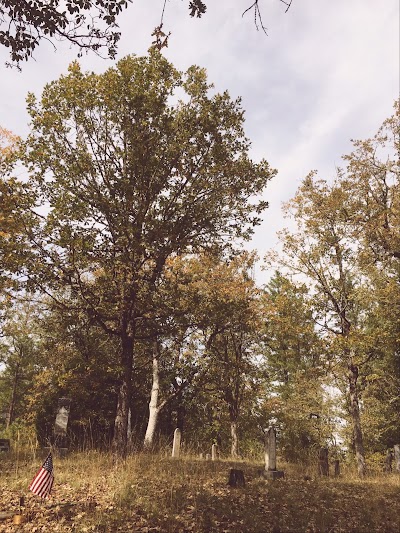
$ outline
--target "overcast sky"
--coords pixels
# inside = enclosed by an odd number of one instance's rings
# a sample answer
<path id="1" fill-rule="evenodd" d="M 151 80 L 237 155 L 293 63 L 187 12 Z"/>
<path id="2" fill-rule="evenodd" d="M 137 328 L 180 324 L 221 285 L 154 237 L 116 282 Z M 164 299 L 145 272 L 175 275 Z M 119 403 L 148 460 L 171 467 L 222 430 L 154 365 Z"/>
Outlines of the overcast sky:
<path id="1" fill-rule="evenodd" d="M 204 67 L 218 91 L 228 90 L 232 97 L 241 96 L 246 118 L 246 132 L 252 143 L 252 157 L 256 160 L 266 158 L 279 172 L 264 194 L 271 204 L 264 217 L 264 223 L 257 230 L 251 245 L 262 255 L 277 243 L 276 232 L 285 225 L 281 211 L 281 204 L 293 196 L 300 182 L 310 170 L 317 169 L 321 177 L 330 178 L 335 175 L 335 167 L 341 165 L 341 156 L 351 150 L 351 139 L 363 139 L 372 136 L 386 117 L 392 114 L 393 102 L 399 95 L 399 0 L 293 0 L 290 10 L 285 14 L 285 5 L 278 0 L 260 0 L 264 24 L 268 30 L 268 36 L 255 28 L 253 14 L 241 15 L 253 0 L 204 0 L 209 9 L 202 19 L 191 19 L 188 14 L 188 0 L 168 0 L 164 17 L 164 29 L 172 32 L 168 48 L 162 52 L 179 69 L 186 70 L 192 63 Z M 25 101 L 28 90 L 39 95 L 45 84 L 65 73 L 68 65 L 77 56 L 77 51 L 57 42 L 57 51 L 48 43 L 43 43 L 33 59 L 23 66 L 22 74 L 3 65 L 7 58 L 6 49 L 0 49 L 0 125 L 24 137 L 29 129 Z M 118 59 L 128 54 L 144 55 L 152 41 L 151 32 L 159 23 L 164 0 L 135 0 L 120 18 L 122 36 L 119 46 Z M 101 72 L 114 63 L 91 54 L 80 59 L 85 69 Z"/>

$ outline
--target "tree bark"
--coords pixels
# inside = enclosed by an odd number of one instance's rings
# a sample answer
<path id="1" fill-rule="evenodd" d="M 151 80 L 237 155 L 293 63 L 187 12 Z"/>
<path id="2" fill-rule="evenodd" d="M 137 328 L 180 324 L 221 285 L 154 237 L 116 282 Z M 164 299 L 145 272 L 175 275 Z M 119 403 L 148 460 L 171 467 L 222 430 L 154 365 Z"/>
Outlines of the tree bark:
<path id="1" fill-rule="evenodd" d="M 238 456 L 238 442 L 237 425 L 237 421 L 235 420 L 231 420 L 230 424 L 231 436 L 231 454 L 232 458 L 237 458 Z"/>
<path id="2" fill-rule="evenodd" d="M 120 457 L 125 458 L 127 451 L 128 429 L 128 422 L 131 394 L 132 369 L 133 357 L 133 347 L 134 345 L 132 337 L 126 335 L 122 337 L 122 352 L 121 359 L 123 370 L 123 374 L 118 396 L 118 399 L 114 426 L 113 449 L 114 454 Z"/>
<path id="3" fill-rule="evenodd" d="M 360 417 L 358 391 L 357 383 L 358 377 L 358 367 L 350 362 L 348 369 L 348 376 L 350 395 L 350 409 L 353 426 L 353 434 L 355 453 L 358 473 L 361 478 L 366 474 L 365 455 L 364 457 L 363 437 Z"/>
<path id="4" fill-rule="evenodd" d="M 9 408 L 7 415 L 6 422 L 6 428 L 8 429 L 9 427 L 12 423 L 14 419 L 15 404 L 16 402 L 17 389 L 19 378 L 19 373 L 20 363 L 18 362 L 16 366 L 16 367 L 13 380 L 13 385 Z"/>
<path id="5" fill-rule="evenodd" d="M 153 446 L 155 431 L 157 425 L 159 412 L 160 412 L 158 405 L 159 389 L 159 356 L 157 347 L 155 347 L 153 359 L 153 364 L 152 387 L 150 396 L 149 409 L 149 415 L 147 427 L 144 440 L 144 449 L 149 450 Z"/>

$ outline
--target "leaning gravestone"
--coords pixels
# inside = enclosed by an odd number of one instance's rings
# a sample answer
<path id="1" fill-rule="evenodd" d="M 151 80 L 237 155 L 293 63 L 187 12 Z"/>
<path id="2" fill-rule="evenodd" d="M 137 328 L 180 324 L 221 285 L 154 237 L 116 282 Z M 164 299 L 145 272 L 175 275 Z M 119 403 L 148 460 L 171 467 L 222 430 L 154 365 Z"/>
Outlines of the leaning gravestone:
<path id="1" fill-rule="evenodd" d="M 174 432 L 172 455 L 173 458 L 179 458 L 180 453 L 181 433 L 180 429 L 176 428 Z"/>
<path id="2" fill-rule="evenodd" d="M 276 429 L 272 426 L 266 431 L 265 452 L 265 465 L 264 478 L 273 480 L 284 477 L 284 472 L 277 470 L 276 449 Z"/>
<path id="3" fill-rule="evenodd" d="M 394 445 L 394 471 L 400 473 L 400 444 L 396 444 L 398 445 Z"/>

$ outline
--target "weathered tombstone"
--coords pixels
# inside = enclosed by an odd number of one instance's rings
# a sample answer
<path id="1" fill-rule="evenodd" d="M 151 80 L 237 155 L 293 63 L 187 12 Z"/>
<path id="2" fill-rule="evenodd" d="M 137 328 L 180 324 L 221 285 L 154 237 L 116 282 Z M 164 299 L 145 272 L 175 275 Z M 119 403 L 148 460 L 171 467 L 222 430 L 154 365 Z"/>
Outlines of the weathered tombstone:
<path id="1" fill-rule="evenodd" d="M 271 479 L 273 480 L 284 477 L 284 472 L 277 470 L 276 451 L 276 429 L 272 426 L 266 431 L 265 454 L 265 466 L 264 477 L 267 479 Z"/>
<path id="2" fill-rule="evenodd" d="M 329 467 L 328 448 L 322 447 L 319 452 L 319 472 L 321 476 L 329 476 Z"/>
<path id="3" fill-rule="evenodd" d="M 58 402 L 57 411 L 54 430 L 54 436 L 66 436 L 67 432 L 67 428 L 69 415 L 70 411 L 71 399 L 67 398 L 59 398 Z"/>
<path id="4" fill-rule="evenodd" d="M 174 432 L 172 455 L 173 458 L 179 458 L 180 453 L 181 433 L 180 429 L 176 428 Z"/>
<path id="5" fill-rule="evenodd" d="M 399 473 L 400 473 L 400 444 L 396 444 L 398 445 L 394 445 L 394 470 Z"/>
<path id="6" fill-rule="evenodd" d="M 10 450 L 10 440 L 8 439 L 0 439 L 0 452 L 9 452 Z"/>
<path id="7" fill-rule="evenodd" d="M 206 457 L 205 457 L 207 461 L 210 460 L 211 457 L 210 454 L 206 454 Z"/>
<path id="8" fill-rule="evenodd" d="M 337 477 L 340 475 L 340 463 L 338 459 L 337 459 L 335 460 L 334 461 L 334 476 Z"/>
<path id="9" fill-rule="evenodd" d="M 245 482 L 244 473 L 242 470 L 236 469 L 231 469 L 230 472 L 229 477 L 228 484 L 233 487 L 243 487 L 245 486 Z"/>
<path id="10" fill-rule="evenodd" d="M 57 454 L 61 457 L 65 457 L 68 451 L 66 438 L 67 432 L 68 421 L 70 410 L 71 402 L 71 398 L 59 398 L 58 403 L 55 424 L 54 429 L 55 445 L 57 449 Z"/>
<path id="11" fill-rule="evenodd" d="M 393 456 L 392 450 L 388 450 L 385 458 L 385 462 L 384 471 L 388 473 L 392 472 Z"/>
<path id="12" fill-rule="evenodd" d="M 201 452 L 199 455 L 199 459 L 202 460 L 204 459 L 204 454 Z"/>
<path id="13" fill-rule="evenodd" d="M 218 459 L 218 446 L 217 444 L 213 444 L 211 450 L 211 460 L 214 461 Z"/>

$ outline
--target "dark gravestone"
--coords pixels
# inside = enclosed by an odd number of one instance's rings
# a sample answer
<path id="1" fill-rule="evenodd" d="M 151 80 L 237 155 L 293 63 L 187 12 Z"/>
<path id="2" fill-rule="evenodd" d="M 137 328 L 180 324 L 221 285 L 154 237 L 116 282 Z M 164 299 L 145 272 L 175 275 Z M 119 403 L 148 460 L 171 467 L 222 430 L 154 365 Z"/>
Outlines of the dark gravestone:
<path id="1" fill-rule="evenodd" d="M 319 472 L 321 476 L 329 476 L 329 465 L 328 452 L 328 448 L 320 448 L 319 455 Z"/>
<path id="2" fill-rule="evenodd" d="M 334 460 L 334 476 L 337 477 L 340 475 L 340 464 L 339 460 Z"/>
<path id="3" fill-rule="evenodd" d="M 10 440 L 8 439 L 0 439 L 0 452 L 9 452 L 10 450 Z"/>
<path id="4" fill-rule="evenodd" d="M 245 485 L 244 471 L 237 469 L 231 469 L 230 471 L 228 483 L 231 487 L 244 487 Z"/>

